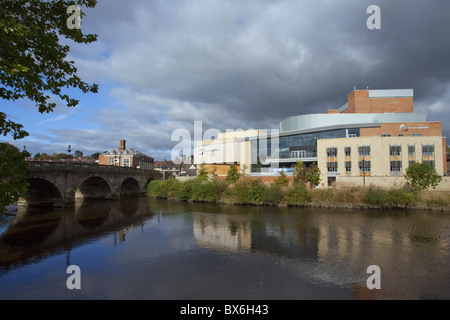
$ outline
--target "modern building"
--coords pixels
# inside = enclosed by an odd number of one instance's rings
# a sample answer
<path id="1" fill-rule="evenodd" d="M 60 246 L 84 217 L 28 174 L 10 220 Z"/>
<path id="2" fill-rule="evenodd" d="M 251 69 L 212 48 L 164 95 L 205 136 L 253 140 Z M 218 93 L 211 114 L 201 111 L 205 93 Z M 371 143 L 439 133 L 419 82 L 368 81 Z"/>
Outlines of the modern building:
<path id="1" fill-rule="evenodd" d="M 434 167 L 441 176 L 447 174 L 446 139 L 442 135 L 442 123 L 438 121 L 427 121 L 427 114 L 414 112 L 413 89 L 383 90 L 355 90 L 347 96 L 347 103 L 335 110 L 330 110 L 322 114 L 309 114 L 292 116 L 281 121 L 279 130 L 264 131 L 260 130 L 252 130 L 235 133 L 224 133 L 215 140 L 198 142 L 194 152 L 194 158 L 216 168 L 223 175 L 231 163 L 238 164 L 248 175 L 261 177 L 278 176 L 279 170 L 284 170 L 288 175 L 296 161 L 302 161 L 307 166 L 316 163 L 321 170 L 322 177 L 321 186 L 326 187 L 333 184 L 337 179 L 356 177 L 396 177 L 404 175 L 408 166 L 414 161 L 426 161 Z"/>
<path id="2" fill-rule="evenodd" d="M 115 148 L 108 151 L 106 151 L 99 156 L 98 163 L 100 165 L 118 166 L 125 167 L 129 167 L 145 169 L 154 169 L 154 158 L 146 155 L 136 150 L 126 148 L 126 140 L 121 139 L 119 143 L 119 148 Z"/>

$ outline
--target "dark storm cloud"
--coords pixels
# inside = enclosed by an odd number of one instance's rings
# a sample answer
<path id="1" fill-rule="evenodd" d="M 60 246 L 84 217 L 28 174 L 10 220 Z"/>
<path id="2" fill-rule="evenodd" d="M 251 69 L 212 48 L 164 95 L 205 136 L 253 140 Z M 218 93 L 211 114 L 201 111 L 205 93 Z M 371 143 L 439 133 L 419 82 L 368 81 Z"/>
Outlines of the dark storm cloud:
<path id="1" fill-rule="evenodd" d="M 294 0 L 263 1 L 259 0 L 234 0 L 112 1 L 100 0 L 96 8 L 88 11 L 83 23 L 86 32 L 99 33 L 99 41 L 88 48 L 75 46 L 72 54 L 83 78 L 114 87 L 110 94 L 118 102 L 115 108 L 105 107 L 94 120 L 101 125 L 101 131 L 109 133 L 100 135 L 92 143 L 97 146 L 111 146 L 120 134 L 135 142 L 143 150 L 159 150 L 161 154 L 177 144 L 169 139 L 175 128 L 185 128 L 192 131 L 194 120 L 203 121 L 204 127 L 221 129 L 277 128 L 279 121 L 292 115 L 321 112 L 339 107 L 347 102 L 347 94 L 355 88 L 391 89 L 414 88 L 416 109 L 430 113 L 428 118 L 443 121 L 444 134 L 450 136 L 448 102 L 450 95 L 450 69 L 448 59 L 450 55 L 450 2 L 446 0 L 415 1 L 407 0 L 364 1 Z M 370 16 L 366 11 L 370 5 L 378 5 L 381 10 L 381 30 L 369 30 L 365 23 Z M 69 135 L 69 131 L 59 130 L 60 138 Z"/>

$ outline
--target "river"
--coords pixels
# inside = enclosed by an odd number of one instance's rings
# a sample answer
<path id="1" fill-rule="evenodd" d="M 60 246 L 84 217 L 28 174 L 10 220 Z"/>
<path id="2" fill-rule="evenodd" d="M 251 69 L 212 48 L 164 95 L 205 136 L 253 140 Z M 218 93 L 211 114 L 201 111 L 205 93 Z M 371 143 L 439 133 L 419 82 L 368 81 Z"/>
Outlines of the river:
<path id="1" fill-rule="evenodd" d="M 141 197 L 129 199 L 80 203 L 70 209 L 35 210 L 20 208 L 0 217 L 0 299 L 129 299 L 202 300 L 229 299 L 233 300 L 368 299 L 450 299 L 450 214 L 443 212 L 421 211 L 394 211 L 241 206 L 178 202 Z M 74 265 L 79 266 L 78 281 L 82 289 L 69 289 L 67 283 L 72 274 L 66 268 Z M 381 288 L 368 289 L 368 279 Z M 368 271 L 368 266 L 378 266 L 378 271 Z"/>

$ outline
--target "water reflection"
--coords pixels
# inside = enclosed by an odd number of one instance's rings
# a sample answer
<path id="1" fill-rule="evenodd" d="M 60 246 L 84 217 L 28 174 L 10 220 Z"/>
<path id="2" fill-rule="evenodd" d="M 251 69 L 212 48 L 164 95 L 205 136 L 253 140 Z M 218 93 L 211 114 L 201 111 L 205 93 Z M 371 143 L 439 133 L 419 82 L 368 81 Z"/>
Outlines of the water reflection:
<path id="1" fill-rule="evenodd" d="M 74 249 L 84 249 L 86 244 L 97 244 L 91 256 L 83 262 L 102 265 L 93 276 L 100 286 L 114 286 L 110 279 L 125 279 L 104 294 L 107 298 L 113 292 L 123 292 L 119 298 L 139 297 L 144 293 L 153 298 L 236 298 L 253 299 L 257 297 L 276 299 L 326 298 L 339 299 L 450 299 L 450 216 L 433 212 L 324 210 L 317 209 L 239 206 L 179 202 L 142 198 L 117 201 L 99 201 L 79 203 L 75 208 L 67 210 L 40 211 L 20 208 L 8 224 L 0 224 L 0 270 L 6 273 L 10 270 L 44 260 L 53 255 L 66 255 L 67 264 L 72 263 Z M 366 268 L 371 265 L 378 265 L 382 273 L 382 290 L 368 290 Z M 110 268 L 114 270 L 103 278 L 103 271 Z M 104 249 L 105 242 L 114 252 Z"/>
<path id="2" fill-rule="evenodd" d="M 142 224 L 144 220 L 152 217 L 153 213 L 146 209 L 146 198 L 132 198 L 119 201 L 83 201 L 76 204 L 75 208 L 46 210 L 19 206 L 13 220 L 0 237 L 0 270 L 7 270 L 11 268 L 37 261 L 60 252 L 68 251 L 90 240 L 109 233 L 118 233 L 118 242 L 125 242 L 125 232 L 137 224 Z"/>
<path id="3" fill-rule="evenodd" d="M 230 219 L 228 215 L 197 212 L 193 212 L 193 221 L 194 234 L 198 245 L 202 247 L 206 247 L 221 248 L 226 250 L 251 249 L 252 238 L 251 223 L 247 220 L 242 220 Z"/>

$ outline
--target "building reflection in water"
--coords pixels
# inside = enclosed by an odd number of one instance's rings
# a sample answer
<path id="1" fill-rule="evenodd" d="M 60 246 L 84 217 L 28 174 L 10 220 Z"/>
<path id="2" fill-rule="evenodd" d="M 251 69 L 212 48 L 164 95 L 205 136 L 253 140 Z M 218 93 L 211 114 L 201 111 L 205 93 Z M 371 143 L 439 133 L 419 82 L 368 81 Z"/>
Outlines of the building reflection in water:
<path id="1" fill-rule="evenodd" d="M 217 248 L 226 250 L 251 249 L 251 234 L 250 221 L 240 221 L 232 220 L 229 215 L 202 213 L 193 213 L 193 221 L 194 235 L 199 246 L 206 247 Z"/>
<path id="2" fill-rule="evenodd" d="M 283 266 L 302 277 L 307 277 L 316 282 L 332 284 L 337 287 L 349 288 L 353 297 L 357 299 L 420 299 L 450 297 L 442 282 L 450 283 L 450 276 L 448 265 L 450 258 L 445 253 L 449 251 L 448 235 L 442 235 L 441 218 L 433 214 L 419 213 L 410 216 L 406 213 L 360 212 L 349 211 L 337 212 L 304 209 L 300 214 L 277 214 L 277 219 L 263 213 L 256 220 L 244 215 L 220 213 L 193 213 L 194 235 L 199 246 L 223 250 L 234 251 L 245 249 L 265 252 L 278 257 L 285 262 Z M 370 276 L 366 269 L 371 265 L 378 265 L 381 270 L 382 290 L 370 290 L 365 283 Z M 417 284 L 417 278 L 424 282 L 422 286 Z M 432 268 L 427 261 L 434 261 Z"/>

